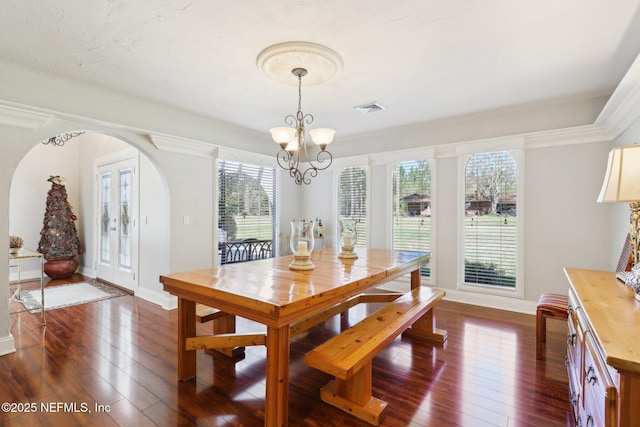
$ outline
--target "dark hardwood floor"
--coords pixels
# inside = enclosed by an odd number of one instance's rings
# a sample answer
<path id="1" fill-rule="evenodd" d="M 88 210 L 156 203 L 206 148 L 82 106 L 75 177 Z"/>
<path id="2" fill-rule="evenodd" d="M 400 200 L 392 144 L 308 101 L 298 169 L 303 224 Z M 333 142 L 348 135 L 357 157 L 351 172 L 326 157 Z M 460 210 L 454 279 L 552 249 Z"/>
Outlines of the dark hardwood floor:
<path id="1" fill-rule="evenodd" d="M 235 361 L 198 352 L 198 378 L 187 382 L 176 381 L 176 311 L 169 311 L 129 295 L 47 312 L 47 327 L 40 327 L 39 314 L 24 312 L 9 315 L 17 352 L 0 357 L 0 402 L 22 404 L 22 412 L 0 412 L 0 426 L 263 426 L 265 347 L 248 347 L 244 360 Z M 546 426 L 573 426 L 564 361 L 566 326 L 564 322 L 551 320 L 548 324 L 549 337 L 544 362 L 535 359 L 535 317 L 444 301 L 437 308 L 438 327 L 448 330 L 448 342 L 443 346 L 399 337 L 373 361 L 374 394 L 390 403 L 383 426 Z M 327 337 L 337 333 L 347 323 L 338 316 L 293 339 L 292 354 L 289 426 L 365 426 L 369 425 L 319 400 L 319 390 L 331 377 L 304 365 L 304 354 Z M 355 323 L 373 308 L 360 306 L 350 310 L 348 323 Z M 261 326 L 247 321 L 238 321 L 238 331 L 252 331 Z M 24 412 L 24 405 L 34 403 L 34 413 Z M 197 325 L 201 333 L 209 333 L 210 325 Z"/>

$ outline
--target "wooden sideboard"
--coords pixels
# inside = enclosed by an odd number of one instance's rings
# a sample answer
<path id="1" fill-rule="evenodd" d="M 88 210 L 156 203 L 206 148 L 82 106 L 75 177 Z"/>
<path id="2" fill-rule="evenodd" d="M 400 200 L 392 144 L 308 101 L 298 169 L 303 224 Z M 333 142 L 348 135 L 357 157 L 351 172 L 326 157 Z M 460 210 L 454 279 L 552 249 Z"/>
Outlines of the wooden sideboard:
<path id="1" fill-rule="evenodd" d="M 620 426 L 625 427 L 640 426 L 640 332 L 640 302 L 636 301 L 632 290 L 623 283 L 617 280 L 614 272 L 564 268 L 570 284 L 568 330 L 566 363 L 568 372 L 570 397 L 578 427 Z"/>

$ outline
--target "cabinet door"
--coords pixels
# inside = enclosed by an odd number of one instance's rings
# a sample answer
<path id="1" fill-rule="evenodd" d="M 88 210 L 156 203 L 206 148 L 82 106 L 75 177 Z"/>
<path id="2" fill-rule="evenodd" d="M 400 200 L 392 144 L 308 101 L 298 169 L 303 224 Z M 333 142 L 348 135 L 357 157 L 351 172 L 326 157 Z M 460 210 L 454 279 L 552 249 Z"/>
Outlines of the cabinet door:
<path id="1" fill-rule="evenodd" d="M 591 332 L 586 332 L 585 337 L 584 374 L 583 394 L 584 392 L 584 408 L 586 416 L 585 426 L 617 426 L 618 401 L 617 390 L 613 381 L 610 376 L 606 365 L 598 349 L 597 345 Z"/>

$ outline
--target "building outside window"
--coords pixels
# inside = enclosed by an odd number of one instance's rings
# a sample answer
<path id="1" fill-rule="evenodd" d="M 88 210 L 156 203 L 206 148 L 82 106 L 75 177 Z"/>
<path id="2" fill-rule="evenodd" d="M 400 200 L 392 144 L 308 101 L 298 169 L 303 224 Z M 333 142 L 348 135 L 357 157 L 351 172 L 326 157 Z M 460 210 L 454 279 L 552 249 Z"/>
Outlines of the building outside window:
<path id="1" fill-rule="evenodd" d="M 392 222 L 392 249 L 397 250 L 412 250 L 431 253 L 432 205 L 431 170 L 429 163 L 425 160 L 412 160 L 398 163 L 393 171 L 392 182 L 393 187 Z M 421 274 L 426 277 L 431 277 L 431 266 L 429 264 L 421 269 Z"/>

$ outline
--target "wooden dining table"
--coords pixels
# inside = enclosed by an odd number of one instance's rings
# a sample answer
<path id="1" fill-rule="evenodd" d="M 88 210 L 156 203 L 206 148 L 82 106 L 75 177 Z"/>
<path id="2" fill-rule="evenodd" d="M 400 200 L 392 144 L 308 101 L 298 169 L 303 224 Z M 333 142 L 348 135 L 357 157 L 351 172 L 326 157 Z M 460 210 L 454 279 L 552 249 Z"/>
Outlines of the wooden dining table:
<path id="1" fill-rule="evenodd" d="M 291 325 L 328 310 L 367 290 L 410 273 L 411 289 L 420 286 L 420 268 L 429 263 L 429 253 L 411 251 L 357 248 L 358 259 L 343 259 L 338 257 L 339 249 L 329 248 L 312 253 L 311 260 L 316 267 L 311 270 L 301 271 L 288 268 L 293 256 L 285 256 L 249 262 L 175 273 L 159 276 L 165 290 L 178 297 L 178 380 L 187 380 L 196 376 L 196 349 L 220 347 L 223 342 L 233 345 L 266 345 L 265 426 L 288 426 L 288 405 Z M 266 335 L 254 334 L 235 334 L 235 328 L 222 335 L 196 336 L 195 303 L 212 307 L 233 316 L 239 316 L 266 325 Z"/>

